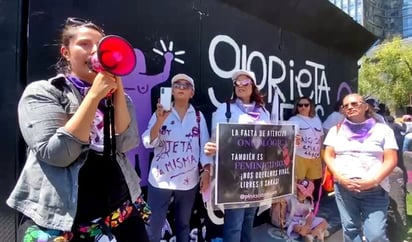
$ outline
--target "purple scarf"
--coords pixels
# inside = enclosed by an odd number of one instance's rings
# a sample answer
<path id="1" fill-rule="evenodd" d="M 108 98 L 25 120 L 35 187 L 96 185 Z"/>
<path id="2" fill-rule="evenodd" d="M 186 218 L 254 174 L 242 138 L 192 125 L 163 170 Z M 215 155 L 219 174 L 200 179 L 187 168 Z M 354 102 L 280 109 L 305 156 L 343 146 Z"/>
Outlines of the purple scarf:
<path id="1" fill-rule="evenodd" d="M 260 116 L 261 115 L 259 111 L 259 107 L 253 102 L 249 104 L 244 104 L 238 97 L 235 101 L 235 102 L 240 109 L 245 113 L 252 117 L 255 121 L 258 120 L 259 120 Z"/>
<path id="2" fill-rule="evenodd" d="M 86 94 L 87 94 L 91 87 L 92 86 L 88 83 L 84 81 L 83 81 L 76 77 L 71 75 L 68 75 L 67 78 L 76 88 L 84 98 Z"/>
<path id="3" fill-rule="evenodd" d="M 95 117 L 92 123 L 91 131 L 90 136 L 90 148 L 94 150 L 99 152 L 103 152 L 104 146 L 104 141 L 103 137 L 104 131 L 104 125 L 103 121 L 104 116 L 104 112 L 102 111 L 104 107 L 104 100 L 98 104 L 100 105 L 96 111 Z M 83 98 L 84 98 L 86 94 L 87 94 L 91 87 L 91 86 L 88 82 L 83 81 L 76 77 L 71 75 L 69 75 L 68 77 L 67 75 L 67 80 L 74 85 L 74 86 L 80 93 Z"/>
<path id="4" fill-rule="evenodd" d="M 347 138 L 351 141 L 355 140 L 360 142 L 361 143 L 362 143 L 371 135 L 376 123 L 376 119 L 370 118 L 365 121 L 361 123 L 354 123 L 348 120 L 349 119 L 344 119 L 343 123 L 342 124 L 342 130 Z"/>

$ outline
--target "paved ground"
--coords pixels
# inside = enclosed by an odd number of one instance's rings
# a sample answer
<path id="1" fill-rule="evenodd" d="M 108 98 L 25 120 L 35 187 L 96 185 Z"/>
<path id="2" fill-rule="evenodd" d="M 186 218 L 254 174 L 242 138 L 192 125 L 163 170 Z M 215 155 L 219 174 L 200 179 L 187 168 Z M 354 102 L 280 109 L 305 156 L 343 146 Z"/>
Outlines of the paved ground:
<path id="1" fill-rule="evenodd" d="M 264 224 L 255 228 L 254 233 L 253 242 L 279 242 L 283 241 L 294 242 L 301 242 L 301 240 L 299 240 L 277 239 L 270 236 L 268 231 L 273 229 L 273 226 L 272 226 L 268 224 Z M 326 237 L 325 242 L 343 242 L 342 234 L 342 230 L 338 230 L 327 238 Z"/>
<path id="2" fill-rule="evenodd" d="M 333 242 L 341 242 L 343 241 L 341 232 L 340 228 L 341 228 L 339 216 L 335 201 L 333 196 L 328 197 L 326 196 L 322 198 L 321 203 L 319 209 L 318 215 L 327 219 L 330 227 L 329 228 L 330 236 L 324 241 Z M 297 241 L 301 240 L 291 240 L 286 238 L 282 238 L 278 230 L 272 230 L 275 228 L 269 224 L 264 224 L 254 228 L 254 242 L 273 242 L 290 241 L 292 242 Z M 280 236 L 273 237 L 268 234 L 275 232 L 275 234 Z"/>

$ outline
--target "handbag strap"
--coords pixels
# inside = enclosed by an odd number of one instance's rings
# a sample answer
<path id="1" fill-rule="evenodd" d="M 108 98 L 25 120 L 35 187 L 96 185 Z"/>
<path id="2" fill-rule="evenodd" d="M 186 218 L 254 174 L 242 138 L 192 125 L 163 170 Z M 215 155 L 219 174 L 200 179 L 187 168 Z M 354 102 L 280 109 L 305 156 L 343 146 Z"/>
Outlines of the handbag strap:
<path id="1" fill-rule="evenodd" d="M 106 104 L 104 111 L 104 122 L 103 120 L 104 126 L 104 150 L 103 152 L 105 157 L 114 161 L 116 160 L 116 149 L 115 128 L 115 119 L 114 114 L 115 116 L 113 101 L 113 94 L 109 96 L 107 96 L 105 100 Z"/>
<path id="2" fill-rule="evenodd" d="M 227 123 L 229 123 L 231 116 L 231 105 L 229 100 L 227 100 L 226 103 L 226 110 L 225 115 Z"/>
<path id="3" fill-rule="evenodd" d="M 195 109 L 196 120 L 198 129 L 198 136 L 199 152 L 199 156 L 198 167 L 199 171 L 202 171 L 202 166 L 200 160 L 201 156 L 200 155 L 201 151 L 200 153 L 201 145 L 201 138 L 200 133 L 201 135 L 200 126 L 200 120 L 201 122 L 200 111 L 197 109 Z"/>
<path id="4" fill-rule="evenodd" d="M 199 148 L 200 146 L 201 148 L 200 135 L 200 120 L 201 122 L 200 111 L 197 109 L 195 109 L 196 119 L 198 130 Z"/>

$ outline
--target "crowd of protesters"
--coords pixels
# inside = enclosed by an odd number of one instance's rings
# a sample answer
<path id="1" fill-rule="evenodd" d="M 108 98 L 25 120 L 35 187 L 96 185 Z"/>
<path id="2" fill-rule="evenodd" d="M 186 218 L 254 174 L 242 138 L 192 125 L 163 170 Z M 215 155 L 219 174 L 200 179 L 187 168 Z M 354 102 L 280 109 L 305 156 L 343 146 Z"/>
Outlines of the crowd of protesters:
<path id="1" fill-rule="evenodd" d="M 140 179 L 123 154 L 138 145 L 140 139 L 133 104 L 124 90 L 121 78 L 104 71 L 97 73 L 89 68 L 87 61 L 97 50 L 97 44 L 105 35 L 103 30 L 92 22 L 68 17 L 62 30 L 58 75 L 47 80 L 34 82 L 26 87 L 18 106 L 20 128 L 28 147 L 27 160 L 19 179 L 6 204 L 22 213 L 22 219 L 18 231 L 20 241 L 143 241 L 160 242 L 162 235 L 162 229 L 170 204 L 174 205 L 176 242 L 187 242 L 189 238 L 190 218 L 196 195 L 209 189 L 213 170 L 213 157 L 217 152 L 216 140 L 211 140 L 204 115 L 190 104 L 195 92 L 195 80 L 182 72 L 171 79 L 173 101 L 171 109 L 166 110 L 159 102 L 142 136 L 144 146 L 155 150 L 150 170 L 147 205 L 139 183 Z M 295 177 L 296 193 L 286 199 L 277 201 L 273 209 L 280 204 L 288 222 L 283 224 L 291 237 L 303 236 L 309 241 L 315 239 L 322 241 L 327 234 L 328 223 L 326 218 L 317 217 L 312 205 L 319 202 L 323 170 L 327 167 L 333 175 L 336 204 L 339 210 L 345 241 L 395 241 L 390 236 L 403 236 L 404 230 L 394 235 L 385 232 L 388 226 L 406 227 L 405 186 L 407 179 L 402 153 L 410 151 L 412 140 L 412 115 L 405 115 L 398 124 L 385 107 L 373 98 L 350 94 L 337 102 L 333 113 L 322 123 L 316 112 L 315 104 L 311 98 L 304 96 L 295 99 L 294 114 L 288 121 L 297 126 L 296 141 Z M 248 70 L 234 70 L 232 77 L 232 91 L 230 100 L 218 107 L 212 126 L 212 136 L 216 136 L 216 126 L 218 122 L 249 123 L 258 124 L 270 122 L 270 116 L 256 82 L 255 74 Z M 251 242 L 256 206 L 225 209 L 223 234 L 224 242 Z M 191 160 L 183 166 L 171 166 L 170 159 Z M 174 142 L 176 152 L 170 152 L 166 146 Z M 115 105 L 113 123 L 108 124 L 113 113 L 111 102 Z M 231 108 L 231 117 L 227 118 L 227 107 Z"/>

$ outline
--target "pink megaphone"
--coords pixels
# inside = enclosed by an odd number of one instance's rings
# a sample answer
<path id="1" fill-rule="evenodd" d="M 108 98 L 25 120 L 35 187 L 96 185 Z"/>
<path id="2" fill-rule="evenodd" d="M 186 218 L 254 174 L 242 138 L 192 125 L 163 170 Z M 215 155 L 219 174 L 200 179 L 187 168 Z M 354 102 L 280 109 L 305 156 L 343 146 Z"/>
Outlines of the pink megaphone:
<path id="1" fill-rule="evenodd" d="M 114 75 L 118 76 L 122 76 L 127 75 L 132 72 L 135 67 L 136 63 L 136 56 L 133 48 L 130 43 L 123 38 L 119 36 L 113 35 L 109 35 L 104 37 L 98 42 L 97 49 L 96 53 L 89 57 L 87 63 L 90 69 L 97 72 L 106 71 Z"/>

